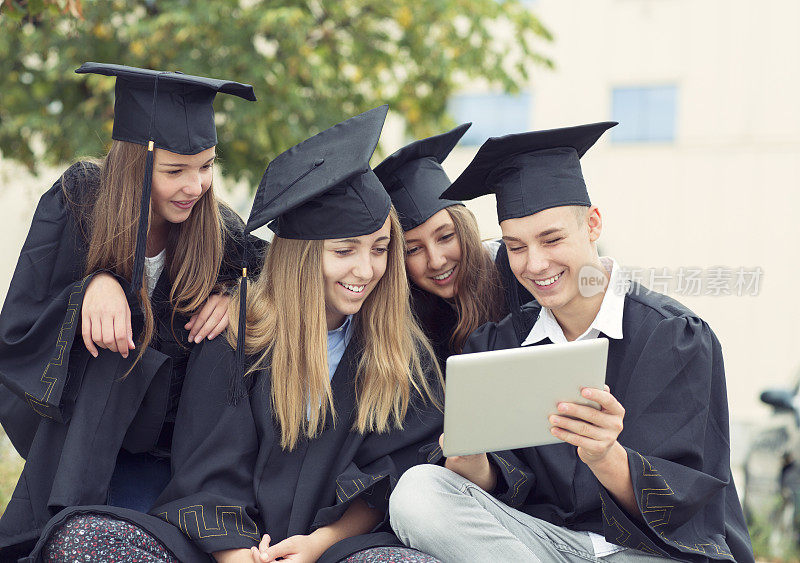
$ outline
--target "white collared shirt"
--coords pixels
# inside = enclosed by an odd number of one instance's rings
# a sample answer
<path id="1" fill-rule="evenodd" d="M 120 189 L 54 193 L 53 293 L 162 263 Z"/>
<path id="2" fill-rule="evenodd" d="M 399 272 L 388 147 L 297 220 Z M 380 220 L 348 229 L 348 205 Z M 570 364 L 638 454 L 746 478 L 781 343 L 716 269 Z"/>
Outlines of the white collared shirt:
<path id="1" fill-rule="evenodd" d="M 575 340 L 586 340 L 597 338 L 601 333 L 612 339 L 618 340 L 623 338 L 622 325 L 625 295 L 630 281 L 623 279 L 621 270 L 615 260 L 609 257 L 602 257 L 601 262 L 606 271 L 610 272 L 608 284 L 599 311 L 587 330 Z M 550 309 L 543 307 L 536 322 L 520 346 L 528 346 L 549 338 L 552 343 L 564 343 L 568 342 L 561 327 Z M 590 532 L 586 532 L 591 539 L 596 557 L 603 557 L 625 549 L 620 546 L 606 541 L 603 536 Z"/>
<path id="2" fill-rule="evenodd" d="M 628 281 L 623 279 L 621 270 L 615 260 L 609 257 L 602 257 L 601 262 L 609 274 L 609 281 L 598 313 L 587 330 L 575 340 L 585 340 L 595 338 L 601 333 L 613 339 L 622 339 L 622 320 L 625 294 L 628 286 Z M 554 343 L 566 343 L 567 341 L 562 329 L 551 310 L 543 307 L 536 322 L 520 346 L 529 346 L 548 338 Z"/>

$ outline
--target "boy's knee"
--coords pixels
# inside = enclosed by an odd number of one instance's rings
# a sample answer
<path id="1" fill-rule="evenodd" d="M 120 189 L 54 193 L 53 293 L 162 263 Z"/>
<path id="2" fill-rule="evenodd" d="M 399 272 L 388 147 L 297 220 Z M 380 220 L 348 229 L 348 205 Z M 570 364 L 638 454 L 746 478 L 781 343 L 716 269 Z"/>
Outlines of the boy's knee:
<path id="1" fill-rule="evenodd" d="M 408 526 L 412 526 L 422 521 L 432 526 L 436 519 L 445 515 L 442 504 L 443 495 L 440 493 L 445 493 L 453 487 L 452 479 L 455 475 L 449 470 L 437 465 L 423 464 L 411 468 L 402 475 L 390 497 L 389 510 L 392 527 L 399 533 Z"/>

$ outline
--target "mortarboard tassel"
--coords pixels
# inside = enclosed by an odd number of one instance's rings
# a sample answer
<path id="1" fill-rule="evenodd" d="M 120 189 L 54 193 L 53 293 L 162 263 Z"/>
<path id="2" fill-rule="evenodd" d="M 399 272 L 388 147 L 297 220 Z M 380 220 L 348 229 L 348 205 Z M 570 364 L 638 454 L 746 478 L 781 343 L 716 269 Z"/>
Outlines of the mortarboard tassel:
<path id="1" fill-rule="evenodd" d="M 239 372 L 239 376 L 243 378 L 244 372 L 244 356 L 246 324 L 247 277 L 247 268 L 243 268 L 243 274 L 240 280 L 240 293 L 239 314 L 237 338 L 237 347 L 236 354 L 237 368 Z"/>
<path id="2" fill-rule="evenodd" d="M 245 343 L 247 302 L 247 241 L 245 236 L 242 254 L 242 276 L 240 279 L 239 302 L 239 312 L 237 338 L 236 352 L 236 372 L 233 377 L 232 390 L 232 402 L 234 403 L 244 396 L 245 356 Z"/>
<path id="3" fill-rule="evenodd" d="M 154 163 L 154 142 L 152 132 L 156 118 L 158 87 L 158 74 L 154 79 L 152 107 L 148 129 L 148 140 L 146 162 L 140 204 L 140 214 L 134 258 L 133 270 L 131 276 L 131 293 L 137 296 L 142 287 L 145 255 L 149 221 L 150 201 Z"/>

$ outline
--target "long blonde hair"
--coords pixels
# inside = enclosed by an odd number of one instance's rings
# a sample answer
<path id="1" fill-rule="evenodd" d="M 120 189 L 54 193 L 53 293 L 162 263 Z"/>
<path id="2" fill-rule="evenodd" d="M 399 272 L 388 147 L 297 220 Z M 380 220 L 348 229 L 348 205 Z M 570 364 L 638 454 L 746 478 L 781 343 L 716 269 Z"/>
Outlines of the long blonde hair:
<path id="1" fill-rule="evenodd" d="M 100 182 L 92 209 L 88 215 L 88 249 L 85 271 L 86 275 L 99 270 L 107 270 L 130 281 L 133 266 L 140 209 L 140 200 L 146 160 L 146 146 L 115 140 L 108 154 L 100 163 Z M 171 226 L 167 239 L 165 264 L 171 284 L 170 297 L 173 312 L 184 314 L 194 311 L 204 302 L 215 286 L 223 255 L 225 230 L 212 186 L 200 198 L 186 221 Z M 139 300 L 144 316 L 144 328 L 137 344 L 138 349 L 137 362 L 150 342 L 154 332 L 153 310 L 145 286 L 139 292 Z"/>
<path id="2" fill-rule="evenodd" d="M 499 320 L 505 315 L 503 289 L 499 274 L 489 254 L 481 242 L 477 222 L 471 211 L 462 205 L 453 205 L 445 208 L 452 219 L 461 249 L 461 260 L 455 280 L 456 293 L 455 298 L 458 320 L 450 340 L 450 345 L 455 353 L 460 353 L 467 339 L 471 333 L 486 322 Z"/>
<path id="3" fill-rule="evenodd" d="M 271 380 L 271 402 L 275 420 L 281 430 L 281 448 L 292 451 L 302 437 L 315 438 L 323 431 L 329 410 L 335 425 L 336 417 L 327 362 L 327 334 L 322 267 L 324 240 L 294 240 L 275 237 L 267 252 L 261 274 L 248 290 L 246 321 L 245 354 L 260 356 L 247 374 L 268 367 Z M 354 319 L 361 349 L 355 381 L 357 413 L 353 428 L 359 432 L 386 432 L 392 427 L 401 428 L 414 392 L 439 407 L 443 381 L 431 347 L 424 334 L 413 319 L 409 302 L 409 288 L 404 266 L 404 236 L 397 216 L 393 208 L 390 213 L 391 228 L 386 270 Z M 229 305 L 230 323 L 227 340 L 236 347 L 239 305 L 238 293 Z M 430 383 L 427 377 L 432 371 L 436 382 Z"/>

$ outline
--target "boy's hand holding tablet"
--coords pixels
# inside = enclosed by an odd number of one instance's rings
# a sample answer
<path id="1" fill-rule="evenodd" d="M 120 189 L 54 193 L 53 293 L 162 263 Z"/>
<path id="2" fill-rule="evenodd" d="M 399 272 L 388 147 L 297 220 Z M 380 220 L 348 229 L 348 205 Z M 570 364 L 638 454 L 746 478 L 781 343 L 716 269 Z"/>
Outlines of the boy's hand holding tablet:
<path id="1" fill-rule="evenodd" d="M 563 441 L 578 447 L 578 454 L 582 461 L 590 467 L 605 460 L 611 451 L 616 448 L 623 449 L 616 440 L 623 428 L 624 408 L 610 392 L 610 388 L 605 384 L 603 390 L 586 387 L 581 390 L 581 396 L 600 405 L 600 410 L 579 404 L 564 402 L 557 405 L 558 414 L 550 415 L 549 422 L 553 425 L 550 430 L 553 435 Z"/>
<path id="2" fill-rule="evenodd" d="M 551 414 L 548 419 L 552 426 L 550 430 L 554 437 L 577 447 L 578 455 L 587 466 L 593 467 L 603 463 L 609 455 L 626 455 L 623 447 L 617 442 L 617 438 L 623 427 L 624 409 L 611 393 L 609 388 L 606 384 L 603 390 L 586 387 L 581 390 L 581 396 L 600 405 L 601 409 L 569 402 L 559 403 L 557 407 L 558 414 Z M 496 472 L 485 453 L 447 457 L 445 467 L 466 478 L 487 491 L 492 491 L 496 485 Z M 439 444 L 443 447 L 444 433 L 439 437 Z"/>

